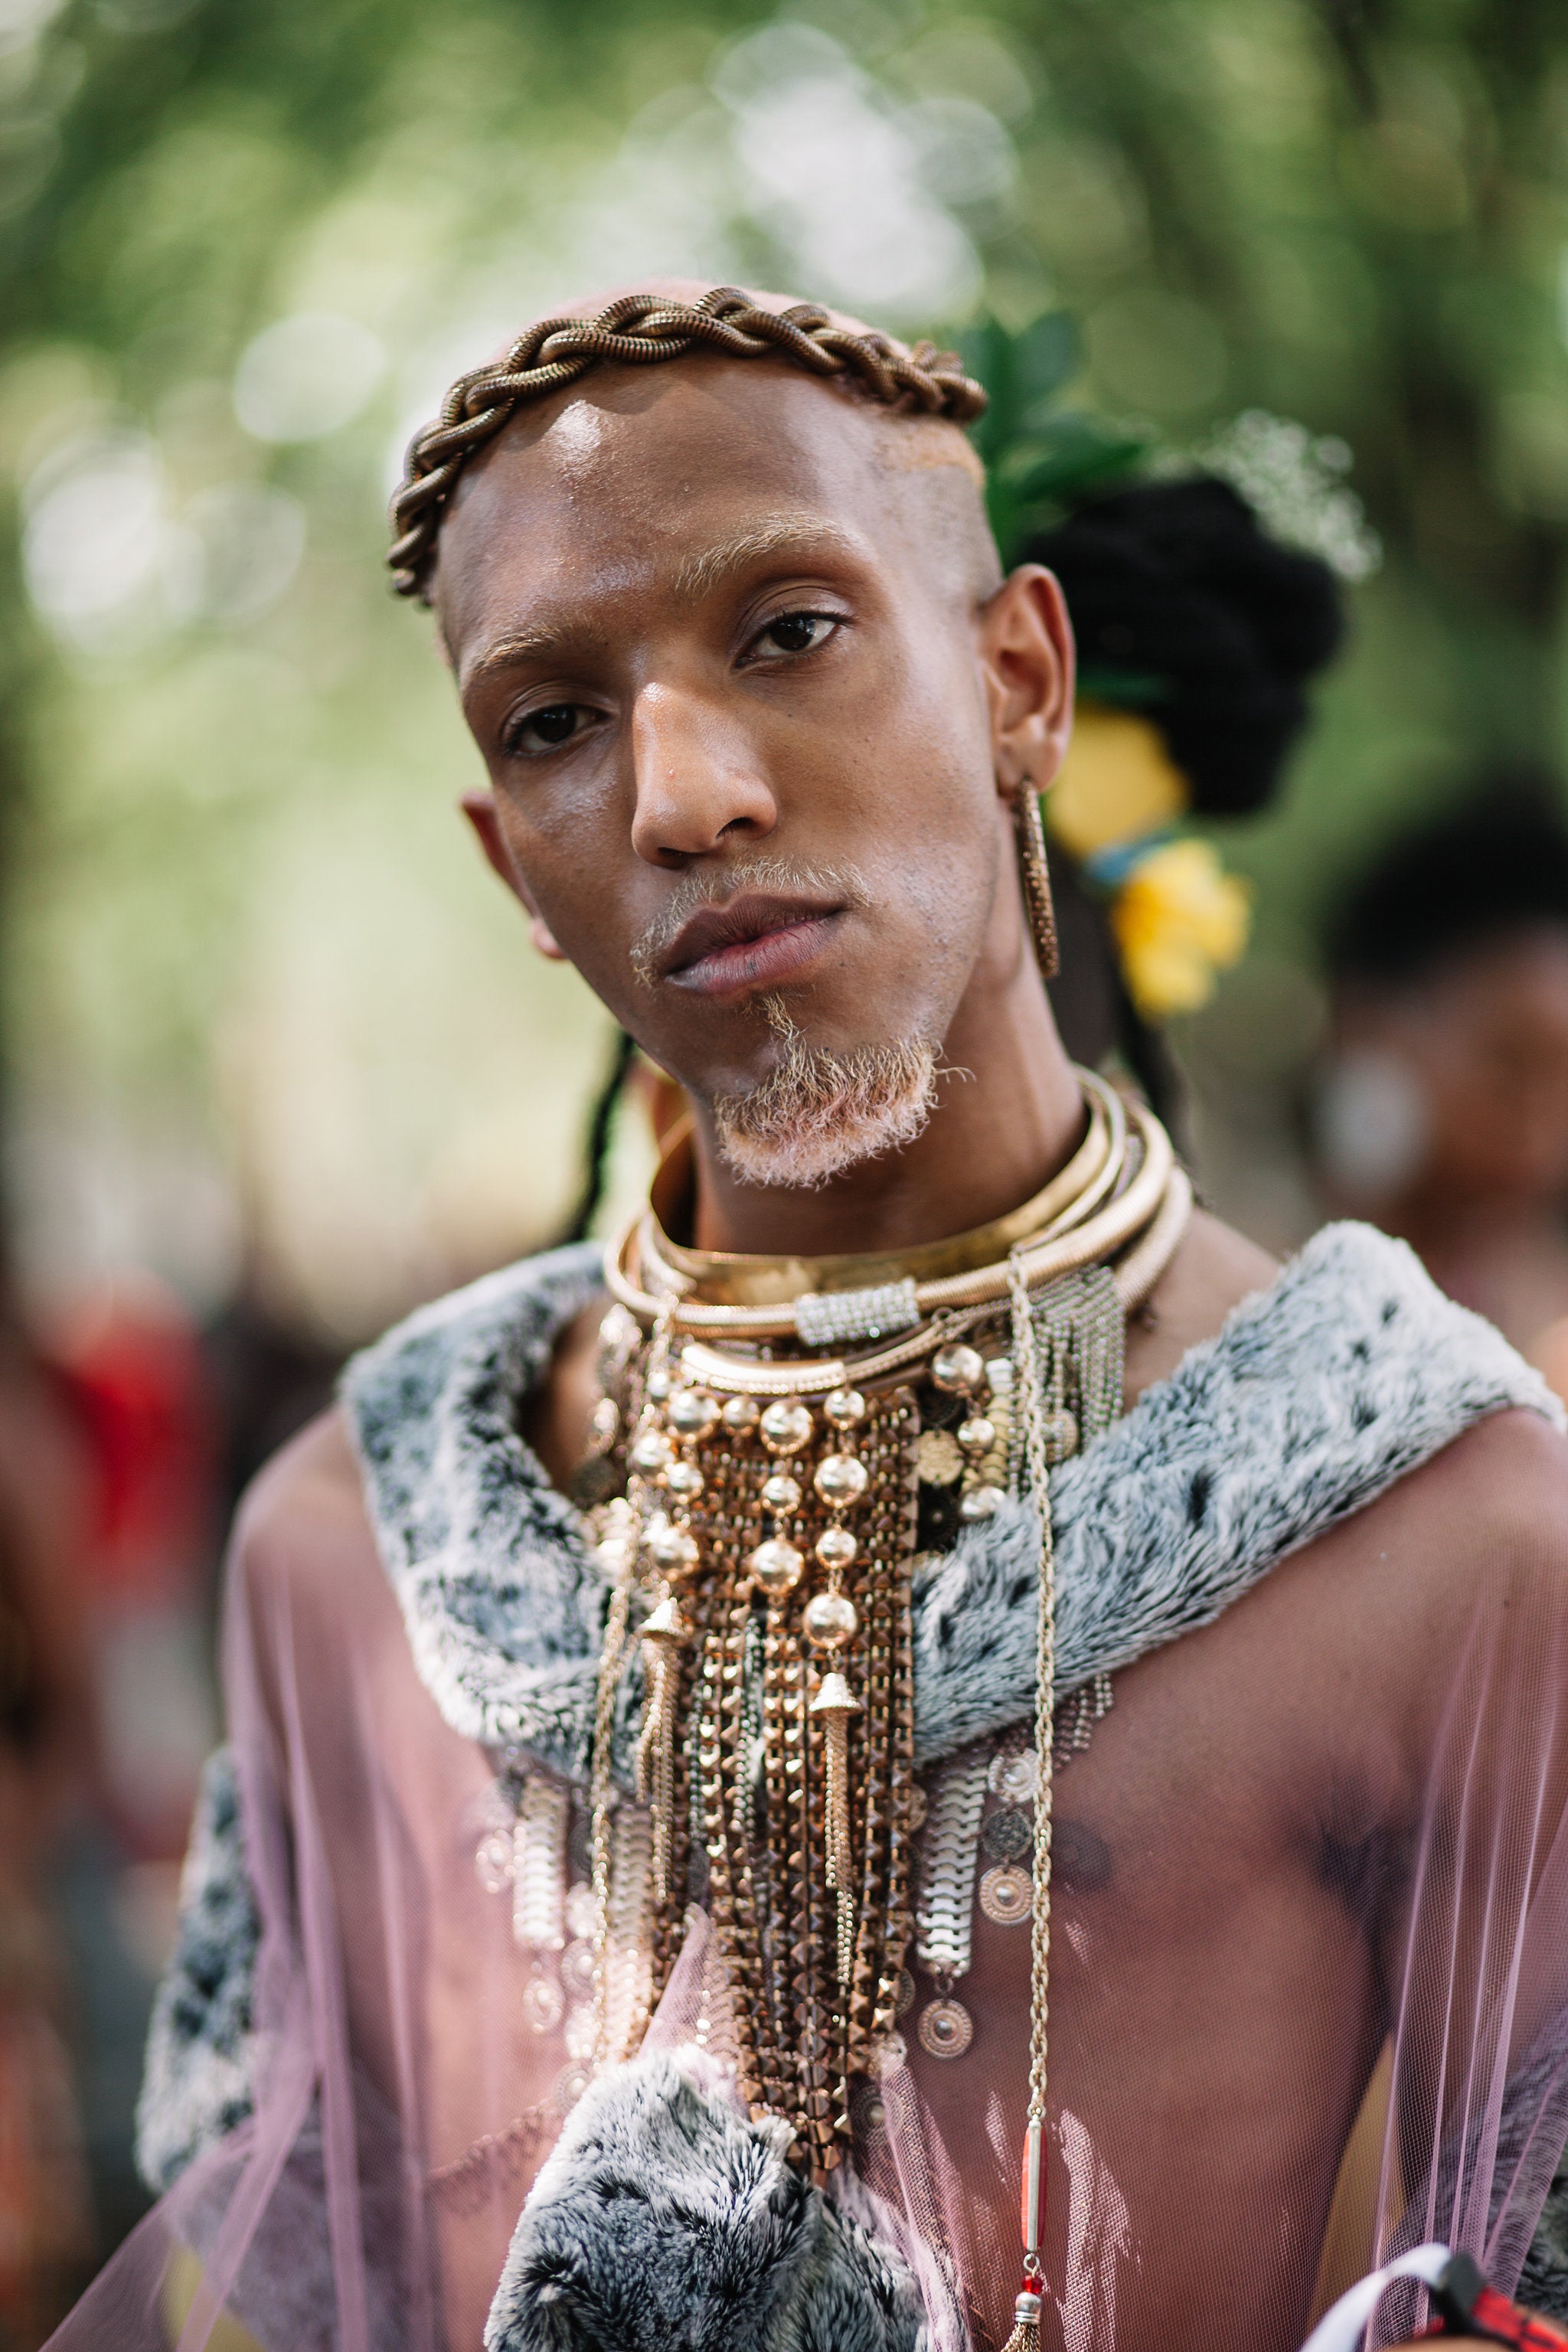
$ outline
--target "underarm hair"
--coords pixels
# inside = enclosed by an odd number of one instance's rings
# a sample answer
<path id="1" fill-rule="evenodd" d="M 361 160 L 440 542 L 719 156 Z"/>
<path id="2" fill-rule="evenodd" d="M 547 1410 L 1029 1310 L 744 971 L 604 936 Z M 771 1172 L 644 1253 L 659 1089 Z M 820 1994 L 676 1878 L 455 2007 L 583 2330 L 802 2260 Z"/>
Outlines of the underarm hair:
<path id="1" fill-rule="evenodd" d="M 760 308 L 740 289 L 718 287 L 691 303 L 648 292 L 624 295 L 590 319 L 560 315 L 535 323 L 516 339 L 502 357 L 461 375 L 447 394 L 438 417 L 414 436 L 390 510 L 395 539 L 387 558 L 396 593 L 428 602 L 429 573 L 444 509 L 465 466 L 524 405 L 558 393 L 599 364 L 661 364 L 697 352 L 788 362 L 822 379 L 836 378 L 894 413 L 963 425 L 984 412 L 987 397 L 980 385 L 964 374 L 957 356 L 923 341 L 907 352 L 878 332 L 836 324 L 826 309 L 804 302 L 777 312 Z"/>

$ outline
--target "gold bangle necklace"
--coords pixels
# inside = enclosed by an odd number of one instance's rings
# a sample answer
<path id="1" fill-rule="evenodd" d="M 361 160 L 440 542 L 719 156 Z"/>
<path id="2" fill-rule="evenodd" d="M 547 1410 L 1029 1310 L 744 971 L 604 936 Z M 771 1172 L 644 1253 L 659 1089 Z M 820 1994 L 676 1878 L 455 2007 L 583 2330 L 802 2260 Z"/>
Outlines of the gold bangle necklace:
<path id="1" fill-rule="evenodd" d="M 1107 1263 L 1124 1251 L 1136 1260 L 1137 1296 L 1123 1297 L 1131 1312 L 1163 1265 L 1149 1273 L 1151 1255 L 1132 1247 L 1156 1225 L 1179 1232 L 1191 1201 L 1163 1127 L 1142 1105 L 1131 1106 L 1131 1130 L 1119 1097 L 1092 1073 L 1080 1073 L 1091 1105 L 1091 1138 L 1099 1112 L 1110 1145 L 1077 1198 L 1042 1233 L 1000 1263 L 953 1276 L 865 1290 L 805 1294 L 789 1307 L 711 1307 L 683 1295 L 689 1282 L 660 1260 L 641 1212 L 606 1253 L 606 1283 L 617 1303 L 648 1328 L 666 1318 L 673 1339 L 690 1331 L 679 1354 L 688 1374 L 723 1393 L 760 1396 L 822 1394 L 843 1385 L 886 1378 L 932 1355 L 1007 1297 L 1015 1256 L 1031 1290 L 1088 1265 Z M 866 1354 L 776 1360 L 729 1353 L 705 1343 L 706 1334 L 756 1343 L 780 1339 L 883 1338 L 890 1343 Z M 1169 1221 L 1159 1215 L 1173 1188 L 1184 1204 Z M 644 1275 L 644 1251 L 650 1251 L 653 1270 Z"/>
<path id="2" fill-rule="evenodd" d="M 683 1335 L 723 1340 L 809 1338 L 801 1328 L 798 1309 L 847 1317 L 853 1301 L 865 1295 L 906 1289 L 916 1303 L 910 1315 L 949 1303 L 942 1286 L 1000 1262 L 1019 1240 L 1036 1244 L 1077 1227 L 1123 1179 L 1129 1150 L 1125 1105 L 1094 1074 L 1084 1074 L 1088 1118 L 1084 1140 L 1055 1179 L 1024 1208 L 973 1234 L 906 1251 L 821 1259 L 758 1260 L 683 1248 L 668 1240 L 651 1207 L 631 1219 L 609 1261 L 622 1277 L 636 1265 L 645 1316 L 649 1304 L 673 1307 L 675 1326 Z M 776 1262 L 787 1289 L 759 1303 L 716 1300 L 703 1294 L 710 1287 L 754 1289 Z"/>

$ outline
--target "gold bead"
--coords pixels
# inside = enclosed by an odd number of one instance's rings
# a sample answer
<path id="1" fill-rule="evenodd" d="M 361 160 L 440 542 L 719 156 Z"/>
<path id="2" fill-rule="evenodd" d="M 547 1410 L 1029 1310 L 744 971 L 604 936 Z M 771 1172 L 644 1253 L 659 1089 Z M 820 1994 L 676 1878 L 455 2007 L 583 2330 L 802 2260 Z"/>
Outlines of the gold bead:
<path id="1" fill-rule="evenodd" d="M 613 1442 L 619 1431 L 619 1413 L 615 1401 L 607 1396 L 601 1396 L 595 1403 L 591 1415 L 591 1430 L 595 1440 L 606 1446 Z"/>
<path id="2" fill-rule="evenodd" d="M 721 1418 L 725 1428 L 733 1433 L 741 1433 L 751 1430 L 758 1421 L 760 1408 L 753 1398 L 738 1395 L 728 1398 L 721 1409 Z"/>
<path id="3" fill-rule="evenodd" d="M 961 1343 L 943 1348 L 933 1359 L 931 1370 L 931 1382 L 940 1390 L 951 1393 L 972 1393 L 983 1384 L 984 1378 L 984 1362 L 977 1349 Z"/>
<path id="4" fill-rule="evenodd" d="M 630 1452 L 631 1467 L 646 1475 L 656 1476 L 664 1470 L 672 1459 L 673 1450 L 669 1439 L 661 1431 L 651 1429 L 638 1436 Z"/>
<path id="5" fill-rule="evenodd" d="M 811 1437 L 813 1424 L 811 1412 L 805 1404 L 794 1400 L 780 1400 L 770 1405 L 762 1414 L 760 1433 L 763 1445 L 775 1455 L 789 1455 L 799 1452 Z"/>
<path id="6" fill-rule="evenodd" d="M 787 1474 L 776 1473 L 769 1476 L 761 1488 L 761 1499 L 764 1507 L 777 1515 L 792 1514 L 798 1509 L 802 1499 L 802 1490 L 797 1481 Z"/>
<path id="7" fill-rule="evenodd" d="M 695 1568 L 700 1557 L 699 1547 L 694 1538 L 684 1528 L 657 1519 L 649 1524 L 646 1547 L 656 1566 L 668 1576 L 681 1575 Z"/>
<path id="8" fill-rule="evenodd" d="M 1047 1463 L 1054 1465 L 1066 1459 L 1077 1451 L 1079 1434 L 1078 1418 L 1068 1409 L 1048 1412 L 1044 1417 L 1043 1440 Z"/>
<path id="9" fill-rule="evenodd" d="M 858 1626 L 858 1615 L 853 1603 L 842 1593 L 828 1591 L 816 1594 L 807 1604 L 803 1614 L 803 1628 L 808 1640 L 817 1648 L 831 1651 L 843 1647 L 852 1641 Z"/>
<path id="10" fill-rule="evenodd" d="M 963 1465 L 963 1454 L 952 1433 L 946 1429 L 931 1428 L 921 1432 L 917 1442 L 917 1473 L 920 1483 L 934 1486 L 950 1486 L 961 1475 Z"/>
<path id="11" fill-rule="evenodd" d="M 764 1594 L 774 1600 L 787 1595 L 800 1581 L 805 1570 L 805 1557 L 796 1547 L 776 1537 L 763 1542 L 753 1550 L 748 1559 L 747 1567 Z"/>
<path id="12" fill-rule="evenodd" d="M 830 1426 L 842 1431 L 854 1427 L 866 1417 L 866 1402 L 863 1394 L 852 1386 L 834 1390 L 825 1398 L 822 1410 Z"/>
<path id="13" fill-rule="evenodd" d="M 842 1570 L 852 1564 L 858 1552 L 858 1544 L 854 1535 L 841 1527 L 830 1526 L 821 1533 L 815 1547 L 816 1558 L 824 1568 L 832 1570 Z"/>
<path id="14" fill-rule="evenodd" d="M 831 1506 L 838 1507 L 858 1500 L 865 1493 L 869 1479 L 864 1464 L 855 1456 L 836 1453 L 826 1455 L 817 1466 L 813 1482 L 817 1495 Z"/>
<path id="15" fill-rule="evenodd" d="M 995 1514 L 1001 1500 L 1000 1492 L 995 1487 L 981 1486 L 963 1495 L 958 1510 L 962 1520 L 972 1523 L 984 1521 Z"/>
<path id="16" fill-rule="evenodd" d="M 668 1402 L 668 1416 L 669 1426 L 681 1437 L 700 1440 L 710 1435 L 718 1423 L 721 1410 L 715 1399 L 701 1390 L 687 1388 L 677 1391 Z"/>
<path id="17" fill-rule="evenodd" d="M 957 1442 L 966 1454 L 973 1457 L 984 1457 L 994 1445 L 996 1434 L 993 1422 L 983 1414 L 963 1421 L 956 1432 Z"/>
<path id="18" fill-rule="evenodd" d="M 705 1481 L 701 1470 L 695 1463 L 685 1460 L 677 1460 L 670 1465 L 664 1474 L 663 1482 L 667 1491 L 682 1502 L 689 1503 L 698 1498 L 704 1490 Z"/>

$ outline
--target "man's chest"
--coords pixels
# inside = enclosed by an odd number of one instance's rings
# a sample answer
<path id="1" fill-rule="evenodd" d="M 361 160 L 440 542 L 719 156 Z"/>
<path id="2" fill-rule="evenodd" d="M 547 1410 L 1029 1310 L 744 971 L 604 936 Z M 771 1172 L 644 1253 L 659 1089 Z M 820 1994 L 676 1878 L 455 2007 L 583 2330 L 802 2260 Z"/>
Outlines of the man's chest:
<path id="1" fill-rule="evenodd" d="M 1384 1830 L 1369 1825 L 1373 1767 L 1336 1736 L 1242 1673 L 1248 1648 L 1212 1629 L 1119 1676 L 1115 1706 L 1058 1779 L 1054 1811 L 1047 2000 L 1055 2277 L 1074 2276 L 1103 2322 L 1116 2305 L 1124 2342 L 1163 2341 L 1184 2297 L 1223 2294 L 1259 2343 L 1296 2341 L 1300 2315 L 1280 2281 L 1308 2292 L 1342 2152 L 1383 2039 L 1375 1906 L 1343 1852 L 1384 1851 Z M 976 1901 L 967 1975 L 952 1986 L 920 1969 L 907 2029 L 947 1992 L 963 2002 L 973 2032 L 961 2057 L 942 2059 L 917 2030 L 909 2030 L 910 2092 L 949 2242 L 975 2305 L 977 2329 L 1005 2336 L 1005 2294 L 990 2312 L 990 2284 L 1015 2223 L 1036 1979 L 1027 1916 L 1012 1926 Z M 1277 2256 L 1254 2275 L 1251 2255 L 1264 2221 Z"/>

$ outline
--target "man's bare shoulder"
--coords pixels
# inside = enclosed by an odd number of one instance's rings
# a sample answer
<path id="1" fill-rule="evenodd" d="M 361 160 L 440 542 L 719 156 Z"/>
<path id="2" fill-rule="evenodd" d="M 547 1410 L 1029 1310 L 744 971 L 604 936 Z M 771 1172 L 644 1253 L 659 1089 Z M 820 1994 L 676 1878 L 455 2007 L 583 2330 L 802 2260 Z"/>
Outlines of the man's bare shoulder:
<path id="1" fill-rule="evenodd" d="M 1517 1405 L 1486 1414 L 1399 1482 L 1406 1507 L 1420 1514 L 1442 1555 L 1455 1558 L 1470 1574 L 1484 1569 L 1494 1574 L 1510 1570 L 1561 1586 L 1568 1580 L 1568 1439 L 1542 1412 Z"/>
<path id="2" fill-rule="evenodd" d="M 1274 1283 L 1280 1271 L 1279 1261 L 1207 1212 L 1194 1212 L 1173 1259 L 1142 1310 L 1131 1318 L 1128 1331 L 1125 1388 L 1129 1403 L 1153 1383 L 1169 1376 L 1191 1348 L 1216 1335 L 1236 1305 Z"/>
<path id="3" fill-rule="evenodd" d="M 235 1551 L 248 1578 L 292 1574 L 300 1565 L 315 1561 L 325 1546 L 341 1558 L 345 1545 L 374 1549 L 361 1473 L 342 1409 L 335 1406 L 317 1417 L 279 1450 L 256 1476 L 242 1499 L 235 1521 Z"/>

